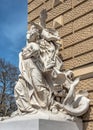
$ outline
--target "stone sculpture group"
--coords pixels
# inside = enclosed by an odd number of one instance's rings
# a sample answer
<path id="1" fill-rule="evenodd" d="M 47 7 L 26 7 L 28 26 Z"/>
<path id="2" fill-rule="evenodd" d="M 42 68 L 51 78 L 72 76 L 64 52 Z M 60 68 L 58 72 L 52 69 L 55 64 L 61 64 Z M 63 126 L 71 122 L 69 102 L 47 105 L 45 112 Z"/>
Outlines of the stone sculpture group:
<path id="1" fill-rule="evenodd" d="M 23 114 L 32 113 L 35 115 L 40 111 L 47 111 L 53 114 L 56 114 L 56 116 L 60 113 L 65 113 L 65 115 L 76 116 L 80 116 L 87 112 L 87 111 L 89 107 L 89 100 L 84 94 L 76 93 L 75 91 L 77 86 L 79 82 L 79 78 L 74 78 L 74 74 L 71 70 L 63 71 L 62 70 L 63 63 L 61 58 L 59 55 L 60 44 L 56 42 L 61 39 L 60 38 L 57 31 L 56 30 L 51 28 L 47 28 L 45 23 L 47 16 L 42 14 L 46 13 L 44 9 L 41 13 L 40 18 L 41 21 L 40 24 L 34 23 L 32 21 L 30 29 L 27 33 L 27 40 L 26 45 L 22 50 L 19 55 L 19 67 L 20 73 L 18 81 L 15 87 L 15 93 L 16 103 L 18 107 L 18 110 L 19 114 Z"/>

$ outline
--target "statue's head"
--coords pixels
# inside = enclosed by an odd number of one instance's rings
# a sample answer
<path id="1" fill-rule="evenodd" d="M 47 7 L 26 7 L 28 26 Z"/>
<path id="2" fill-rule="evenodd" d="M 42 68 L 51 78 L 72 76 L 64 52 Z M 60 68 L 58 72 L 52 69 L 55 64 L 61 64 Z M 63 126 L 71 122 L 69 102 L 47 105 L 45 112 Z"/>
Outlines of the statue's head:
<path id="1" fill-rule="evenodd" d="M 35 42 L 39 39 L 40 35 L 40 32 L 42 29 L 39 24 L 37 24 L 33 22 L 31 22 L 31 26 L 30 29 L 27 33 L 27 38 L 28 42 Z"/>

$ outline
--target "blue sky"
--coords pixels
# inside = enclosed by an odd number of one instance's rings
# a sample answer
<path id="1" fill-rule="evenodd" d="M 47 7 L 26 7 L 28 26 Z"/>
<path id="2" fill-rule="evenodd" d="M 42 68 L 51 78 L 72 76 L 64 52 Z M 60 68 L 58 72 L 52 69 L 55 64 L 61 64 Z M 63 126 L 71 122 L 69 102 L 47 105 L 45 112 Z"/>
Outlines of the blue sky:
<path id="1" fill-rule="evenodd" d="M 19 61 L 18 55 L 22 48 L 23 47 L 25 46 L 26 39 L 27 23 L 27 0 L 0 0 L 0 58 L 4 58 L 7 62 L 8 61 L 16 66 L 18 66 L 18 59 Z"/>

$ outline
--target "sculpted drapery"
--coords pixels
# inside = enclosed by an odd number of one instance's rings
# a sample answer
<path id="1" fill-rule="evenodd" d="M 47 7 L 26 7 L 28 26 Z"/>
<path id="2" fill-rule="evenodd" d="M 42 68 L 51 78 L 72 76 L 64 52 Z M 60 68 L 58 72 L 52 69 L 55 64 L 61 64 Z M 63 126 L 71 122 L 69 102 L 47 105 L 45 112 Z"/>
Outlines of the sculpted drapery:
<path id="1" fill-rule="evenodd" d="M 63 110 L 67 112 L 67 114 L 71 115 L 72 116 L 80 116 L 85 113 L 88 109 L 89 105 L 89 99 L 83 95 L 78 93 L 78 94 L 75 93 L 75 89 L 79 82 L 79 78 L 74 79 L 73 72 L 69 70 L 67 71 L 62 71 L 63 62 L 59 56 L 59 52 L 60 46 L 61 45 L 56 42 L 60 39 L 58 34 L 55 29 L 50 29 L 35 23 L 32 23 L 30 30 L 27 33 L 27 41 L 26 45 L 22 50 L 19 55 L 19 68 L 20 72 L 19 79 L 15 87 L 15 96 L 18 109 L 20 113 L 26 113 L 30 112 L 31 113 L 35 113 L 42 109 L 45 110 L 50 111 L 54 113 L 58 113 L 58 112 Z"/>

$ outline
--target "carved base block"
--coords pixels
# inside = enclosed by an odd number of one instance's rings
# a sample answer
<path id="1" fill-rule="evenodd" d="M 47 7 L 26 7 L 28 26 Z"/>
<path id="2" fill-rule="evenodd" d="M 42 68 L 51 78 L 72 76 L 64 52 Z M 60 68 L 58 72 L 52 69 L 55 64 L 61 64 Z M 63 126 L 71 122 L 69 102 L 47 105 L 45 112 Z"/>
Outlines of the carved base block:
<path id="1" fill-rule="evenodd" d="M 82 123 L 81 121 L 74 122 L 70 121 L 56 121 L 52 120 L 36 119 L 30 119 L 26 120 L 20 120 L 16 121 L 18 120 L 12 121 L 13 120 L 9 121 L 4 121 L 0 122 L 0 130 L 83 130 Z"/>

